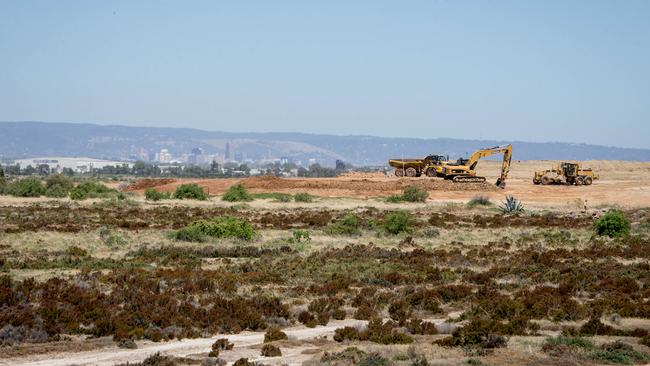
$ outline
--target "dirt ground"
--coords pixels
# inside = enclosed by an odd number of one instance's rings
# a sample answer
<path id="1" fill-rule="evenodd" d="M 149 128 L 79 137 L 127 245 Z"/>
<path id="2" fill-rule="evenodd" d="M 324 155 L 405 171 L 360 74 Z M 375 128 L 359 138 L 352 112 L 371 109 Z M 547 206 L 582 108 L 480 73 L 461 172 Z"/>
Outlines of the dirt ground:
<path id="1" fill-rule="evenodd" d="M 402 192 L 404 187 L 415 185 L 429 190 L 430 194 L 429 199 L 433 201 L 467 201 L 478 194 L 487 196 L 493 200 L 500 200 L 505 195 L 512 195 L 526 202 L 541 206 L 584 206 L 585 202 L 590 207 L 602 205 L 617 205 L 623 207 L 645 207 L 650 205 L 650 162 L 589 161 L 583 162 L 583 166 L 595 169 L 600 177 L 592 186 L 544 186 L 531 184 L 535 170 L 549 168 L 558 163 L 557 161 L 517 161 L 513 162 L 506 188 L 502 190 L 496 188 L 493 184 L 499 174 L 499 161 L 484 161 L 479 164 L 478 174 L 486 177 L 488 181 L 482 184 L 455 183 L 437 178 L 398 178 L 377 173 L 354 173 L 335 178 L 289 178 L 255 177 L 244 179 L 187 179 L 152 181 L 147 185 L 138 183 L 130 189 L 141 194 L 146 186 L 152 186 L 161 191 L 173 191 L 178 185 L 186 183 L 197 183 L 213 195 L 223 194 L 232 184 L 241 183 L 254 193 L 271 192 L 284 192 L 288 193 L 305 192 L 322 197 L 343 197 L 366 198 L 386 196 Z"/>

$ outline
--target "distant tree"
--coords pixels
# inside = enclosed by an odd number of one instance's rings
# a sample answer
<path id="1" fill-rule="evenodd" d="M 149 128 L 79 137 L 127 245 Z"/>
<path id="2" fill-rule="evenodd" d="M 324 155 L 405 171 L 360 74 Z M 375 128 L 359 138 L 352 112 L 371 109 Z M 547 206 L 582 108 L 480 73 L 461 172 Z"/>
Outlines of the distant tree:
<path id="1" fill-rule="evenodd" d="M 62 170 L 62 174 L 66 176 L 70 177 L 74 176 L 75 173 L 73 169 L 71 168 L 63 168 Z"/>

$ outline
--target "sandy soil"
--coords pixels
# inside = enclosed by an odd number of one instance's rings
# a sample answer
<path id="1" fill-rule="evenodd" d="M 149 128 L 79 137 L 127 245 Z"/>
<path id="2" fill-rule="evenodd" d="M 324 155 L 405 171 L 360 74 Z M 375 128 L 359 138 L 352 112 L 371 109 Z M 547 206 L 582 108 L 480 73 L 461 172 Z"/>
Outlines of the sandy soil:
<path id="1" fill-rule="evenodd" d="M 457 184 L 437 178 L 399 178 L 378 174 L 351 174 L 337 178 L 292 178 L 284 179 L 255 177 L 246 179 L 180 179 L 155 187 L 163 191 L 172 191 L 180 184 L 194 182 L 205 188 L 212 195 L 221 195 L 233 184 L 242 183 L 252 192 L 285 192 L 290 193 L 307 192 L 317 196 L 366 198 L 386 196 L 398 193 L 406 186 L 419 185 L 430 190 L 430 200 L 466 202 L 478 194 L 485 195 L 494 200 L 502 200 L 504 195 L 513 195 L 525 202 L 532 203 L 538 206 L 563 206 L 570 205 L 583 207 L 586 199 L 588 207 L 603 205 L 618 205 L 624 207 L 650 207 L 650 162 L 589 161 L 581 163 L 586 167 L 593 167 L 601 177 L 590 186 L 544 186 L 531 184 L 535 170 L 549 168 L 559 162 L 553 161 L 515 161 L 512 166 L 505 190 L 496 189 L 490 184 Z M 500 163 L 496 161 L 485 161 L 480 163 L 478 173 L 487 177 L 489 183 L 495 182 L 499 172 Z M 141 194 L 144 189 L 133 189 Z"/>
<path id="2" fill-rule="evenodd" d="M 105 366 L 129 362 L 140 362 L 150 355 L 159 352 L 165 355 L 180 357 L 190 357 L 194 355 L 206 356 L 215 340 L 219 338 L 226 338 L 235 345 L 233 351 L 223 351 L 219 357 L 231 363 L 242 357 L 247 357 L 251 362 L 262 361 L 266 364 L 278 364 L 299 365 L 312 357 L 319 348 L 318 338 L 333 336 L 335 329 L 346 326 L 361 326 L 367 322 L 351 319 L 332 321 L 326 326 L 318 326 L 314 328 L 308 328 L 303 326 L 288 328 L 283 330 L 288 336 L 289 340 L 274 343 L 281 348 L 283 356 L 270 358 L 259 356 L 264 337 L 264 332 L 244 332 L 233 335 L 219 335 L 209 338 L 187 339 L 175 341 L 157 343 L 146 341 L 138 342 L 138 349 L 129 350 L 112 347 L 91 351 L 48 354 L 6 359 L 0 359 L 0 365 L 53 366 L 76 365 L 92 365 Z"/>

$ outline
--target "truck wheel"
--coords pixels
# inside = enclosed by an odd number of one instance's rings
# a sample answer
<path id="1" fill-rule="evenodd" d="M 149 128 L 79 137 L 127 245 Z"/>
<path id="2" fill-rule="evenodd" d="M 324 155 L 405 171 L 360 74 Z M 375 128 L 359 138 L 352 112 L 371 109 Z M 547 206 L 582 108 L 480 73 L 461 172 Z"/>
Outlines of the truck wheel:
<path id="1" fill-rule="evenodd" d="M 551 182 L 551 178 L 549 178 L 549 177 L 545 175 L 541 177 L 541 184 L 544 185 L 549 185 Z"/>
<path id="2" fill-rule="evenodd" d="M 578 176 L 575 180 L 575 186 L 576 184 L 578 186 L 583 185 L 584 181 L 583 182 L 583 178 L 582 176 Z"/>
<path id="3" fill-rule="evenodd" d="M 405 173 L 407 177 L 415 177 L 417 176 L 417 172 L 415 168 L 414 168 L 411 167 L 406 169 Z"/>
<path id="4" fill-rule="evenodd" d="M 403 177 L 404 175 L 404 170 L 402 169 L 395 169 L 395 176 L 399 177 Z"/>
<path id="5" fill-rule="evenodd" d="M 591 177 L 587 176 L 584 179 L 584 184 L 587 185 L 591 185 L 593 183 L 593 179 Z"/>
<path id="6" fill-rule="evenodd" d="M 436 177 L 436 173 L 435 169 L 429 169 L 426 171 L 426 175 L 429 177 Z"/>

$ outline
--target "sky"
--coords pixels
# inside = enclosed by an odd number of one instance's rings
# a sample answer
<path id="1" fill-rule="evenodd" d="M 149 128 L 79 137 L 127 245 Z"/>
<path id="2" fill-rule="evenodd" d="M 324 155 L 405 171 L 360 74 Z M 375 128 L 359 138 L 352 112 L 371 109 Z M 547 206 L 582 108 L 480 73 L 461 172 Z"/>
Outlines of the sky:
<path id="1" fill-rule="evenodd" d="M 443 137 L 543 142 L 562 141 L 650 149 L 650 1 L 577 1 L 556 0 L 470 1 L 456 0 L 400 1 L 364 0 L 354 1 L 159 1 L 66 1 L 0 0 L 0 121 L 46 121 L 192 128 L 238 132 L 296 132 L 430 138 Z"/>

